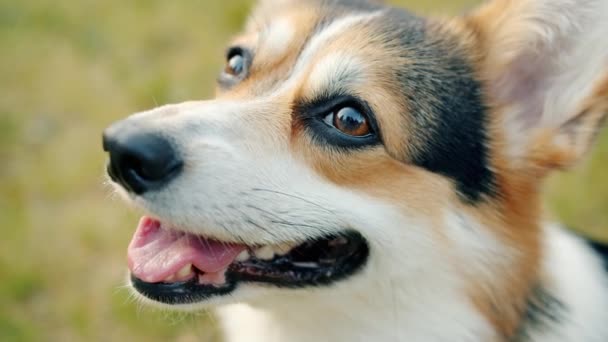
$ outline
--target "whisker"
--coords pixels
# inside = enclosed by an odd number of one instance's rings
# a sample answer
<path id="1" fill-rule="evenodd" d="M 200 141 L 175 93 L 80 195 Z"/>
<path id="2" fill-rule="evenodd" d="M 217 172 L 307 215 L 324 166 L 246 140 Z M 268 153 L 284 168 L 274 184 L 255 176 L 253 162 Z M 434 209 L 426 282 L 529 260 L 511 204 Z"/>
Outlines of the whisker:
<path id="1" fill-rule="evenodd" d="M 267 233 L 271 236 L 276 239 L 278 239 L 278 236 L 273 232 L 267 228 L 262 226 L 251 219 L 249 217 L 246 221 L 246 222 Z"/>
<path id="2" fill-rule="evenodd" d="M 271 216 L 272 219 L 269 222 L 276 224 L 286 225 L 292 227 L 304 227 L 314 229 L 320 232 L 324 232 L 323 228 L 316 226 L 308 224 L 292 222 L 288 221 L 276 214 L 264 209 L 257 207 L 253 205 L 248 205 L 247 207 L 261 212 Z"/>
<path id="3" fill-rule="evenodd" d="M 304 202 L 312 205 L 329 213 L 334 214 L 334 213 L 331 209 L 323 207 L 317 203 L 316 203 L 311 200 L 295 195 L 275 190 L 260 188 L 253 188 L 252 191 L 259 192 L 266 192 L 281 195 L 292 198 L 300 200 Z"/>

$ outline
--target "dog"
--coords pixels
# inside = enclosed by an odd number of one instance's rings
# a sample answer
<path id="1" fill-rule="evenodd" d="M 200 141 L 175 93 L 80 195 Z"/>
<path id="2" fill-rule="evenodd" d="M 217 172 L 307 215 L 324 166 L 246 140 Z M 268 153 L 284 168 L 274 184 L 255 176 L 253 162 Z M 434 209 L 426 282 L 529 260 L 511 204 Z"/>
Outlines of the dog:
<path id="1" fill-rule="evenodd" d="M 600 244 L 592 244 L 548 219 L 542 205 L 542 183 L 552 171 L 571 168 L 589 152 L 608 112 L 608 0 L 491 0 L 455 18 L 423 18 L 404 10 L 367 0 L 260 0 L 241 35 L 236 37 L 227 51 L 216 99 L 168 105 L 133 115 L 105 129 L 103 147 L 109 153 L 108 174 L 115 188 L 126 200 L 145 213 L 128 248 L 129 283 L 142 300 L 176 310 L 216 309 L 228 341 L 547 341 L 608 342 L 608 249 Z"/>

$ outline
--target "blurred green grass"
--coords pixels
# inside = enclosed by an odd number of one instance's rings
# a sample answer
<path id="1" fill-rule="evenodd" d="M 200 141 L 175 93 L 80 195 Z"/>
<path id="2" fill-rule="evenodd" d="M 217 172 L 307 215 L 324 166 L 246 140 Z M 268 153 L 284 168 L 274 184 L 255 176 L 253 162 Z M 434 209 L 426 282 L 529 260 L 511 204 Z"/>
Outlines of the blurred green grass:
<path id="1" fill-rule="evenodd" d="M 205 313 L 194 315 L 175 315 L 146 308 L 134 303 L 122 285 L 125 274 L 125 250 L 137 218 L 102 185 L 104 157 L 100 147 L 100 133 L 107 124 L 133 112 L 153 107 L 158 104 L 211 97 L 217 72 L 221 66 L 224 46 L 231 34 L 238 31 L 250 7 L 249 0 L 205 1 L 186 0 L 175 2 L 155 0 L 119 1 L 28 0 L 19 2 L 0 0 L 0 225 L 2 232 L 0 243 L 0 341 L 191 341 L 217 340 L 213 322 Z M 550 202 L 565 222 L 599 238 L 608 238 L 608 133 L 604 133 L 593 156 L 574 172 L 553 178 L 549 185 Z M 478 1 L 393 1 L 424 12 L 451 13 Z"/>

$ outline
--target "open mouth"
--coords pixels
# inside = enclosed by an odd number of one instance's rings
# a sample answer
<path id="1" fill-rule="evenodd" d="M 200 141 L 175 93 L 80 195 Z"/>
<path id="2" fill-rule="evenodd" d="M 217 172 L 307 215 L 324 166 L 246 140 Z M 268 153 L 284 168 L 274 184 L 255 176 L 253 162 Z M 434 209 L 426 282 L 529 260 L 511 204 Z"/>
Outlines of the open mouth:
<path id="1" fill-rule="evenodd" d="M 250 282 L 290 288 L 327 285 L 356 273 L 365 263 L 369 254 L 367 242 L 359 233 L 352 231 L 308 241 L 299 244 L 289 243 L 265 246 L 227 243 L 184 232 L 168 229 L 156 220 L 144 216 L 140 222 L 136 232 L 129 246 L 128 257 L 132 285 L 139 293 L 152 300 L 167 304 L 187 304 L 196 303 L 211 297 L 230 293 L 242 282 Z"/>

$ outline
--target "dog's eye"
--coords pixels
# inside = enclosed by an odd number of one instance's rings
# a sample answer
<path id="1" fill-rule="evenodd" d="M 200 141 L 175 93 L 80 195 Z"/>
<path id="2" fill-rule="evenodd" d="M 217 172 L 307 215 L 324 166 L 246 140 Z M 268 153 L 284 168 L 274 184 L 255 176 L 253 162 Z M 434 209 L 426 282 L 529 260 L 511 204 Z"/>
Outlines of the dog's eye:
<path id="1" fill-rule="evenodd" d="M 234 76 L 238 76 L 242 74 L 245 70 L 245 57 L 241 54 L 233 54 L 235 55 L 229 57 L 227 64 L 224 71 L 227 74 Z"/>
<path id="2" fill-rule="evenodd" d="M 294 112 L 294 117 L 297 121 L 299 127 L 303 127 L 305 132 L 312 138 L 315 143 L 335 147 L 349 149 L 358 149 L 376 146 L 382 142 L 380 128 L 376 121 L 375 115 L 372 109 L 364 100 L 354 96 L 340 94 L 336 95 L 329 94 L 325 97 L 319 97 L 307 100 L 296 101 L 293 106 Z"/>
<path id="3" fill-rule="evenodd" d="M 331 113 L 324 118 L 325 123 L 350 136 L 359 137 L 365 137 L 371 135 L 371 128 L 367 117 L 358 110 L 352 107 L 344 107 Z"/>
<path id="4" fill-rule="evenodd" d="M 226 65 L 218 80 L 220 85 L 225 88 L 230 88 L 247 77 L 252 59 L 249 51 L 243 48 L 237 47 L 233 47 L 228 50 L 226 61 Z"/>

